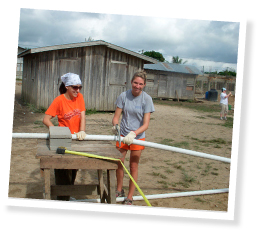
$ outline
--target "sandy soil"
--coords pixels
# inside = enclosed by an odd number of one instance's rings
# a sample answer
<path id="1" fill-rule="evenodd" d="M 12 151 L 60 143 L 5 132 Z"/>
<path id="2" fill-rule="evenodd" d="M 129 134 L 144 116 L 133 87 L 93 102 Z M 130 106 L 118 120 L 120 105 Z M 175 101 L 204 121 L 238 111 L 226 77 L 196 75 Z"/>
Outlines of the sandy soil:
<path id="1" fill-rule="evenodd" d="M 146 195 L 172 193 L 189 191 L 229 188 L 229 183 L 230 165 L 226 163 L 173 152 L 166 151 L 147 147 L 143 152 L 140 160 L 138 185 Z M 219 113 L 202 113 L 191 109 L 183 108 L 176 106 L 170 106 L 155 104 L 155 112 L 152 114 L 149 128 L 146 132 L 146 140 L 151 142 L 171 144 L 176 146 L 210 154 L 231 158 L 232 133 L 232 128 L 223 127 L 224 121 L 219 120 Z M 43 199 L 43 179 L 40 174 L 39 160 L 35 158 L 37 145 L 37 140 L 23 139 L 13 139 L 12 146 L 10 172 L 9 197 L 39 199 Z M 152 206 L 157 207 L 192 209 L 222 211 L 227 211 L 228 207 L 228 193 L 218 194 L 149 200 Z M 47 133 L 48 130 L 41 122 L 45 114 L 32 112 L 21 102 L 21 83 L 16 83 L 16 89 L 13 127 L 13 133 Z M 98 134 L 111 135 L 111 122 L 113 115 L 112 113 L 88 115 L 86 118 L 86 132 L 90 134 Z M 77 174 L 76 183 L 96 182 L 97 176 L 96 171 L 82 170 Z M 128 176 L 124 177 L 124 186 L 127 193 L 128 186 Z M 135 201 L 133 205 L 146 206 L 145 201 Z M 128 169 L 128 156 L 125 164 Z M 93 198 L 84 196 L 77 199 L 88 198 Z M 228 115 L 233 117 L 233 111 Z M 222 139 L 226 142 L 216 142 Z M 137 189 L 134 195 L 139 195 Z M 218 103 L 216 102 L 203 102 L 206 103 Z"/>

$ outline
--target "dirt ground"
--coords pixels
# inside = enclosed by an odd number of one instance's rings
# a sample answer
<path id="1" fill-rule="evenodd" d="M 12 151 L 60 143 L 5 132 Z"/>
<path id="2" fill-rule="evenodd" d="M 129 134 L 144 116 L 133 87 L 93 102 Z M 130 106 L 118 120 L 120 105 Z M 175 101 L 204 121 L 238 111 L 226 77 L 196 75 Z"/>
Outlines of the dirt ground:
<path id="1" fill-rule="evenodd" d="M 167 151 L 146 147 L 142 154 L 139 167 L 139 172 L 138 185 L 146 195 L 172 193 L 191 191 L 229 188 L 229 182 L 230 166 L 228 163 Z M 155 111 L 151 116 L 149 128 L 146 132 L 146 140 L 152 142 L 170 144 L 174 146 L 229 158 L 231 157 L 232 135 L 232 128 L 222 126 L 226 122 L 219 119 L 219 112 L 215 113 L 206 113 L 176 106 L 172 106 L 162 105 L 155 103 Z M 9 197 L 22 198 L 43 199 L 44 181 L 40 174 L 39 159 L 35 159 L 37 144 L 37 140 L 27 139 L 13 139 L 11 157 L 9 189 Z M 149 201 L 153 207 L 158 207 L 205 210 L 224 211 L 228 211 L 228 193 L 223 193 L 219 194 L 159 199 L 150 199 Z M 33 113 L 21 102 L 21 83 L 16 83 L 16 89 L 13 127 L 13 133 L 47 133 L 48 129 L 41 122 L 44 116 L 44 113 Z M 102 134 L 105 135 L 112 135 L 111 130 L 111 121 L 114 113 L 104 113 L 100 114 L 86 115 L 86 133 L 94 135 Z M 96 171 L 86 170 L 79 171 L 76 179 L 76 183 L 81 183 L 96 182 L 97 176 Z M 124 183 L 124 188 L 127 193 L 129 178 L 125 174 Z M 146 206 L 145 201 L 134 201 L 134 205 Z M 128 169 L 128 157 L 127 156 L 125 164 Z M 231 111 L 228 116 L 233 118 L 233 111 Z M 140 195 L 136 189 L 134 196 Z M 203 102 L 206 103 L 218 103 L 216 102 Z M 85 196 L 84 199 L 93 197 Z"/>

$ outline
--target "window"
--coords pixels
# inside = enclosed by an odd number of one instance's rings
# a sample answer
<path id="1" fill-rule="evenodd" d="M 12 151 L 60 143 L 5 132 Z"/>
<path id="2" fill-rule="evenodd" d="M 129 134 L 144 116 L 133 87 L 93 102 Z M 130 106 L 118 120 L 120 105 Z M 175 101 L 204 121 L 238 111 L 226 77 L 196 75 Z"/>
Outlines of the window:
<path id="1" fill-rule="evenodd" d="M 110 75 L 109 84 L 111 85 L 115 85 L 124 86 L 126 84 L 127 68 L 127 62 L 123 62 L 115 61 L 112 60 L 110 66 L 110 72 L 109 77 Z"/>

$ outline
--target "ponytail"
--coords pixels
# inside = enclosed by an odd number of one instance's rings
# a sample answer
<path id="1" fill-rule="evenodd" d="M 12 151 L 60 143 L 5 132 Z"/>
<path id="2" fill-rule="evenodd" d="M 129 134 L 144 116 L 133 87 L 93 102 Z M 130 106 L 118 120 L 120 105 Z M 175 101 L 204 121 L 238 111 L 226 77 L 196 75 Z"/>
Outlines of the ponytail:
<path id="1" fill-rule="evenodd" d="M 61 94 L 67 93 L 66 92 L 67 90 L 64 83 L 62 82 L 59 88 L 60 95 Z"/>

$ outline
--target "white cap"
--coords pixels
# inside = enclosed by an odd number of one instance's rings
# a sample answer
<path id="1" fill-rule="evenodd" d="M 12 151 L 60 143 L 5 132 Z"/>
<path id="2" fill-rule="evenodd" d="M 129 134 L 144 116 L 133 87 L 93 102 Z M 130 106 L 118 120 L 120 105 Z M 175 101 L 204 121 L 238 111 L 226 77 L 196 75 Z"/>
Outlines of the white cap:
<path id="1" fill-rule="evenodd" d="M 66 85 L 65 86 L 77 85 L 81 85 L 82 83 L 80 79 L 79 75 L 72 73 L 67 73 L 61 76 L 61 78 L 62 82 Z"/>
<path id="2" fill-rule="evenodd" d="M 226 88 L 222 88 L 222 91 L 226 91 Z"/>

